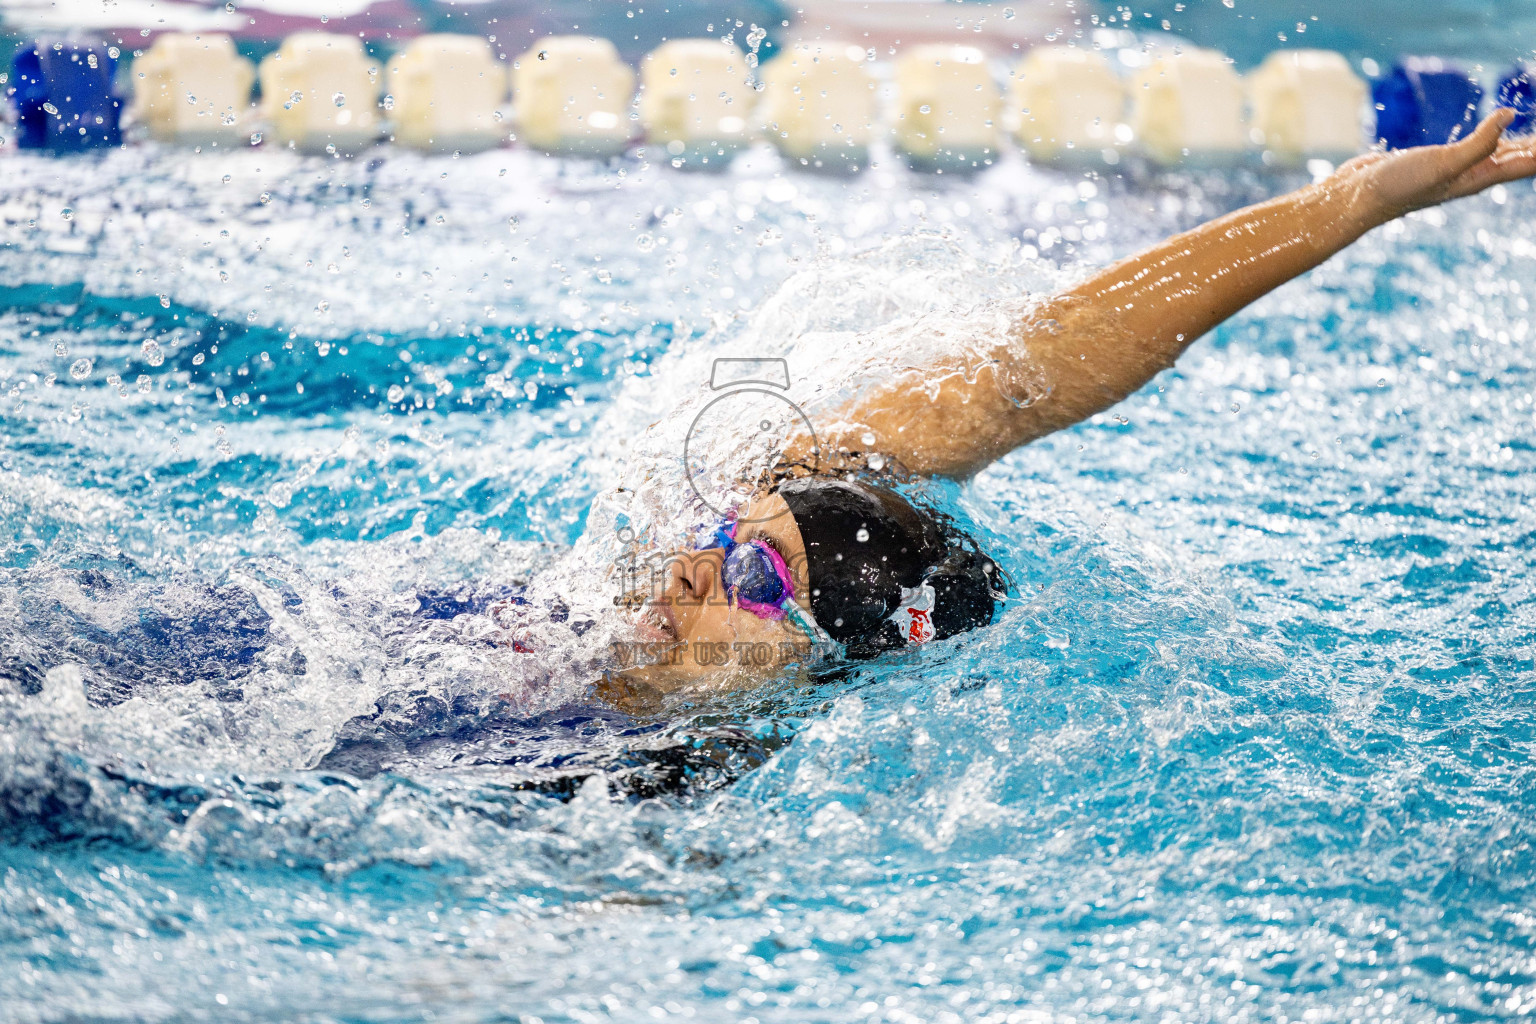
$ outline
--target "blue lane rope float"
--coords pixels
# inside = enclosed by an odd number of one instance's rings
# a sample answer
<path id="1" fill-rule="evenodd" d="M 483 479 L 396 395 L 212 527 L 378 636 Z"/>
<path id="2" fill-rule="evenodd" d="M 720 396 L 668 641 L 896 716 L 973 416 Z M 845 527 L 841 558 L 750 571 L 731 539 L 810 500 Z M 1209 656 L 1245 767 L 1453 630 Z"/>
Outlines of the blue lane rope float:
<path id="1" fill-rule="evenodd" d="M 17 117 L 17 143 L 20 148 L 64 152 L 120 146 L 121 101 L 113 84 L 116 59 L 107 47 L 97 44 L 41 39 L 22 45 L 12 60 L 12 82 L 7 91 Z"/>
<path id="2" fill-rule="evenodd" d="M 1513 68 L 1501 81 L 1498 88 L 1497 101 L 1500 106 L 1514 109 L 1518 114 L 1507 130 L 1510 134 L 1523 134 L 1536 130 L 1536 66 L 1521 64 Z"/>
<path id="3" fill-rule="evenodd" d="M 1377 135 L 1389 148 L 1396 149 L 1443 143 L 1467 135 L 1476 125 L 1483 89 L 1463 69 L 1436 58 L 1406 57 L 1372 84 L 1372 96 L 1377 108 Z"/>

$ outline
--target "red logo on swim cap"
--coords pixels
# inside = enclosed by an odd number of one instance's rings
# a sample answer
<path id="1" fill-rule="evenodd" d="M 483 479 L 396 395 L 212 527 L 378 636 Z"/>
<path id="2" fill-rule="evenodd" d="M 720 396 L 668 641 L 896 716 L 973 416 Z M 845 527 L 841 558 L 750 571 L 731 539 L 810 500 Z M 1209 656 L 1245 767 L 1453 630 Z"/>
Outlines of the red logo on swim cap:
<path id="1" fill-rule="evenodd" d="M 930 613 L 916 609 L 910 609 L 908 614 L 910 618 L 907 634 L 908 641 L 912 643 L 926 643 L 934 637 L 935 632 Z"/>
<path id="2" fill-rule="evenodd" d="M 932 612 L 936 602 L 936 594 L 933 588 L 925 582 L 917 588 L 903 588 L 901 604 L 891 618 L 901 630 L 908 643 L 919 644 L 931 641 L 937 635 L 932 619 Z"/>

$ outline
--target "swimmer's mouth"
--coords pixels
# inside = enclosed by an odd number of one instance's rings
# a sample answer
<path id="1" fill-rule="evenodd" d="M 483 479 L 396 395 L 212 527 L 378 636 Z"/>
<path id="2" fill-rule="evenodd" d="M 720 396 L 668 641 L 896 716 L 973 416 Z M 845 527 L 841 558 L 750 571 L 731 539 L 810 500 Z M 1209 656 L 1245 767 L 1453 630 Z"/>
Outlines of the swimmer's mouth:
<path id="1" fill-rule="evenodd" d="M 673 610 L 669 604 L 661 604 L 647 603 L 638 617 L 637 626 L 644 640 L 652 642 L 662 642 L 675 643 L 679 638 Z"/>

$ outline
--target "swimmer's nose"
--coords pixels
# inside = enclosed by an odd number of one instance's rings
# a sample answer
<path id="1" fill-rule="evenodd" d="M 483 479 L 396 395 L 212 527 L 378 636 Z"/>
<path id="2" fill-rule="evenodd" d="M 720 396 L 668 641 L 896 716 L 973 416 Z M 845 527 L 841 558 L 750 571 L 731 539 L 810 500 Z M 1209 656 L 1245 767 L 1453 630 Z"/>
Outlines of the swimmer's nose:
<path id="1" fill-rule="evenodd" d="M 720 548 L 694 552 L 682 553 L 673 558 L 670 568 L 671 577 L 665 595 L 677 604 L 702 603 L 717 595 L 719 588 L 720 569 L 723 558 Z"/>

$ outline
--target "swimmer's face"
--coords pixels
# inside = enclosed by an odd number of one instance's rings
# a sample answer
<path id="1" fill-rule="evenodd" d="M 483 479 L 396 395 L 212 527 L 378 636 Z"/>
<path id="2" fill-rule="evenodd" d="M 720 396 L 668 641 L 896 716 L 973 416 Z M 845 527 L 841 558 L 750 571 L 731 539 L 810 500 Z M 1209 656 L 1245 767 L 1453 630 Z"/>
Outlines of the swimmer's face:
<path id="1" fill-rule="evenodd" d="M 734 605 L 719 578 L 724 552 L 720 548 L 675 554 L 668 562 L 660 590 L 645 603 L 638 616 L 638 642 L 626 663 L 631 664 L 604 687 L 606 698 L 624 704 L 642 703 L 680 690 L 704 686 L 711 690 L 751 686 L 770 678 L 797 661 L 795 651 L 803 652 L 810 640 L 788 620 L 765 619 Z M 760 539 L 776 549 L 794 576 L 796 600 L 809 612 L 809 594 L 804 543 L 786 501 L 775 493 L 749 501 L 739 512 L 736 539 L 742 543 Z"/>

